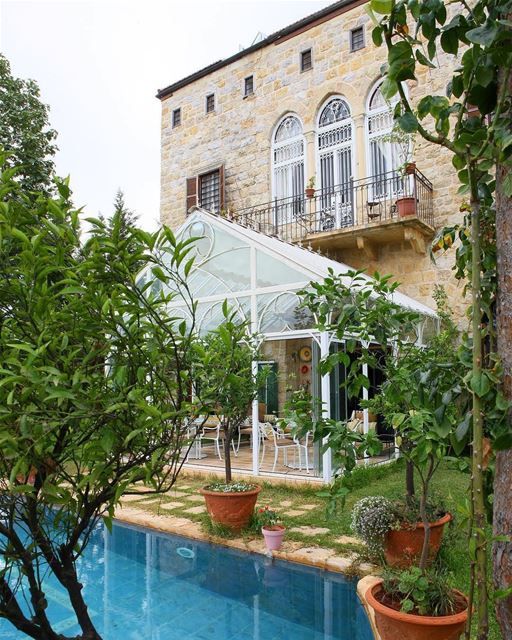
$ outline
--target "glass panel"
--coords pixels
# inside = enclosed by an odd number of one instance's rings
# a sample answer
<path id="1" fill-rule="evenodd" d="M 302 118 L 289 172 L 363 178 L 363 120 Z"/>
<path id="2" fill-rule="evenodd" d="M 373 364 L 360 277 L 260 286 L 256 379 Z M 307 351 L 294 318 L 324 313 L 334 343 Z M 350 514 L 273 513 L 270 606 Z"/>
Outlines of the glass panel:
<path id="1" fill-rule="evenodd" d="M 300 301 L 297 295 L 291 292 L 276 294 L 267 294 L 258 296 L 257 304 L 259 323 L 259 331 L 265 333 L 284 332 L 294 330 L 310 328 L 314 325 L 314 320 L 312 315 L 307 309 L 299 308 Z"/>
<path id="2" fill-rule="evenodd" d="M 196 315 L 199 332 L 202 335 L 214 330 L 224 321 L 224 316 L 222 311 L 223 301 L 212 303 L 205 302 L 198 304 Z M 237 312 L 237 316 L 240 321 L 245 321 L 249 319 L 250 315 L 250 299 L 242 300 L 234 299 L 228 299 L 229 308 Z"/>
<path id="3" fill-rule="evenodd" d="M 307 283 L 310 279 L 304 273 L 289 266 L 283 262 L 267 254 L 257 250 L 256 253 L 256 285 L 258 288 L 269 287 L 282 284 L 298 283 L 302 282 Z"/>
<path id="4" fill-rule="evenodd" d="M 214 213 L 220 211 L 220 174 L 219 169 L 210 173 L 202 175 L 199 179 L 200 183 L 200 206 L 209 211 Z"/>
<path id="5" fill-rule="evenodd" d="M 302 134 L 302 127 L 300 122 L 298 118 L 294 116 L 288 116 L 282 121 L 277 130 L 275 136 L 275 142 L 281 142 L 297 136 Z"/>

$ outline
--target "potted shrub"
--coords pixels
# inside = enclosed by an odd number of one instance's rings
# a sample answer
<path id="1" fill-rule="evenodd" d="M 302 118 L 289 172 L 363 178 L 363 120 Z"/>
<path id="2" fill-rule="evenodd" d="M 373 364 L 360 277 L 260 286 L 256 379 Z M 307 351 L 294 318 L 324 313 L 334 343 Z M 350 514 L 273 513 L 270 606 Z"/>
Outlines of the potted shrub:
<path id="1" fill-rule="evenodd" d="M 253 363 L 257 358 L 257 353 L 248 335 L 248 324 L 237 322 L 235 313 L 229 310 L 227 303 L 223 304 L 224 321 L 217 329 L 209 334 L 201 345 L 196 347 L 197 356 L 194 365 L 197 395 L 204 412 L 216 414 L 221 426 L 223 445 L 225 472 L 225 482 L 215 482 L 205 486 L 200 492 L 204 496 L 208 512 L 213 521 L 237 532 L 248 526 L 260 489 L 256 484 L 232 481 L 231 450 L 233 439 L 247 418 L 253 400 L 257 397 L 258 391 L 268 373 L 267 369 L 260 370 L 256 376 L 253 373 Z"/>
<path id="2" fill-rule="evenodd" d="M 286 528 L 280 521 L 279 514 L 267 506 L 257 509 L 255 515 L 256 521 L 261 528 L 268 551 L 274 551 L 279 550 L 282 544 L 286 529 Z"/>
<path id="3" fill-rule="evenodd" d="M 382 640 L 397 640 L 397 638 L 406 638 L 410 640 L 458 640 L 464 631 L 468 615 L 467 598 L 458 591 L 450 588 L 447 574 L 439 569 L 426 572 L 417 567 L 412 567 L 407 570 L 399 571 L 385 571 L 383 578 L 367 590 L 365 599 L 374 612 L 376 626 Z"/>
<path id="4" fill-rule="evenodd" d="M 305 189 L 305 193 L 307 198 L 313 198 L 315 194 L 315 178 L 313 175 L 309 180 Z"/>
<path id="5" fill-rule="evenodd" d="M 261 489 L 258 485 L 241 481 L 237 482 L 230 482 L 215 482 L 207 485 L 200 489 L 200 493 L 204 496 L 208 512 L 213 521 L 226 527 L 236 533 L 248 527 L 258 496 Z"/>
<path id="6" fill-rule="evenodd" d="M 352 511 L 352 520 L 351 527 L 355 534 L 363 540 L 372 554 L 384 557 L 387 564 L 392 566 L 407 567 L 419 561 L 421 557 L 425 529 L 420 519 L 419 505 L 416 499 L 407 499 L 400 501 L 391 501 L 381 496 L 368 496 L 357 502 Z M 451 515 L 445 511 L 442 507 L 429 503 L 427 507 L 430 535 L 427 563 L 431 563 L 437 555 L 441 544 L 444 525 L 451 520 Z"/>
<path id="7" fill-rule="evenodd" d="M 396 200 L 397 211 L 399 217 L 405 217 L 416 214 L 416 206 L 417 202 L 414 192 L 410 187 L 411 183 L 414 178 L 412 177 L 416 170 L 416 163 L 412 160 L 414 149 L 414 135 L 403 131 L 396 122 L 391 132 L 382 139 L 392 145 L 397 149 L 397 154 L 402 163 L 395 169 L 400 177 L 402 185 L 402 193 Z"/>

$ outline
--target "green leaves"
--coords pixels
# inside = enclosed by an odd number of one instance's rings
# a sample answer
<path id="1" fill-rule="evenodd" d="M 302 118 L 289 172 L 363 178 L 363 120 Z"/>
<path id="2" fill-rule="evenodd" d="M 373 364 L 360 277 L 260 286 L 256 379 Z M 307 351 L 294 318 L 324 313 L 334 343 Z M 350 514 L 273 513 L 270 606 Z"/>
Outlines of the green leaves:
<path id="1" fill-rule="evenodd" d="M 394 0 L 370 0 L 370 6 L 373 11 L 378 14 L 385 15 L 390 14 L 395 4 Z"/>
<path id="2" fill-rule="evenodd" d="M 418 122 L 416 116 L 412 112 L 408 111 L 401 116 L 397 119 L 397 121 L 401 129 L 407 133 L 415 133 L 418 129 Z"/>

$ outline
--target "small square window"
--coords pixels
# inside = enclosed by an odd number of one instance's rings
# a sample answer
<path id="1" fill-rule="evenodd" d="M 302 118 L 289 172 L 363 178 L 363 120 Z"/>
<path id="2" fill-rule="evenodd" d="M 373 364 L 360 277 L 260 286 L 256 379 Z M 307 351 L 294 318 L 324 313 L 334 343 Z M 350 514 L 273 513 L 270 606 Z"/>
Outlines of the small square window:
<path id="1" fill-rule="evenodd" d="M 312 51 L 313 50 L 309 49 L 308 50 L 302 51 L 300 55 L 300 60 L 301 72 L 303 72 L 311 69 L 312 67 Z"/>
<path id="2" fill-rule="evenodd" d="M 210 94 L 206 96 L 206 113 L 214 112 L 215 110 L 215 98 L 214 94 Z"/>
<path id="3" fill-rule="evenodd" d="M 244 97 L 251 96 L 254 92 L 254 80 L 252 75 L 247 77 L 246 77 L 244 81 Z"/>
<path id="4" fill-rule="evenodd" d="M 352 52 L 356 51 L 365 47 L 364 28 L 363 26 L 350 30 L 350 49 Z"/>
<path id="5" fill-rule="evenodd" d="M 181 108 L 177 108 L 172 111 L 172 129 L 181 125 Z"/>

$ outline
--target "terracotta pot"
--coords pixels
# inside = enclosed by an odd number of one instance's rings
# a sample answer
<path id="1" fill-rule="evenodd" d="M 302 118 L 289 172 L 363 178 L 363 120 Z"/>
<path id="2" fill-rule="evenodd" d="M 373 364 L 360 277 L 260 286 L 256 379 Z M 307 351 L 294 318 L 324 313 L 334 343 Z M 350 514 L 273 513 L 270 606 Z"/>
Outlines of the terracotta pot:
<path id="1" fill-rule="evenodd" d="M 416 214 L 416 201 L 414 197 L 409 196 L 397 199 L 396 203 L 399 217 L 405 217 Z"/>
<path id="2" fill-rule="evenodd" d="M 305 191 L 306 197 L 309 198 L 313 198 L 315 194 L 315 189 L 313 188 L 306 188 Z"/>
<path id="3" fill-rule="evenodd" d="M 283 525 L 274 525 L 270 527 L 263 526 L 262 531 L 268 551 L 279 550 L 282 544 L 286 529 Z"/>
<path id="4" fill-rule="evenodd" d="M 204 496 L 208 512 L 213 521 L 229 528 L 234 532 L 238 532 L 242 529 L 247 527 L 253 514 L 258 495 L 262 488 L 258 486 L 251 491 L 226 493 L 211 491 L 204 487 L 199 492 Z"/>
<path id="5" fill-rule="evenodd" d="M 458 640 L 463 633 L 468 615 L 468 609 L 452 615 L 435 617 L 425 616 L 403 613 L 381 603 L 375 596 L 382 591 L 382 580 L 366 591 L 365 598 L 368 605 L 374 610 L 376 626 L 382 640 Z M 455 590 L 456 594 L 465 600 L 467 605 L 466 596 Z"/>
<path id="6" fill-rule="evenodd" d="M 398 530 L 392 530 L 387 533 L 384 542 L 384 553 L 387 563 L 392 566 L 407 567 L 418 562 L 420 558 L 423 545 L 424 535 L 424 524 L 420 522 L 415 525 L 404 524 L 402 528 Z M 441 544 L 444 527 L 452 518 L 451 514 L 447 513 L 437 521 L 430 523 L 429 561 L 435 560 Z"/>
<path id="7" fill-rule="evenodd" d="M 416 163 L 414 162 L 409 162 L 411 163 L 407 163 L 405 167 L 405 172 L 407 175 L 411 175 L 415 173 L 416 169 Z"/>

